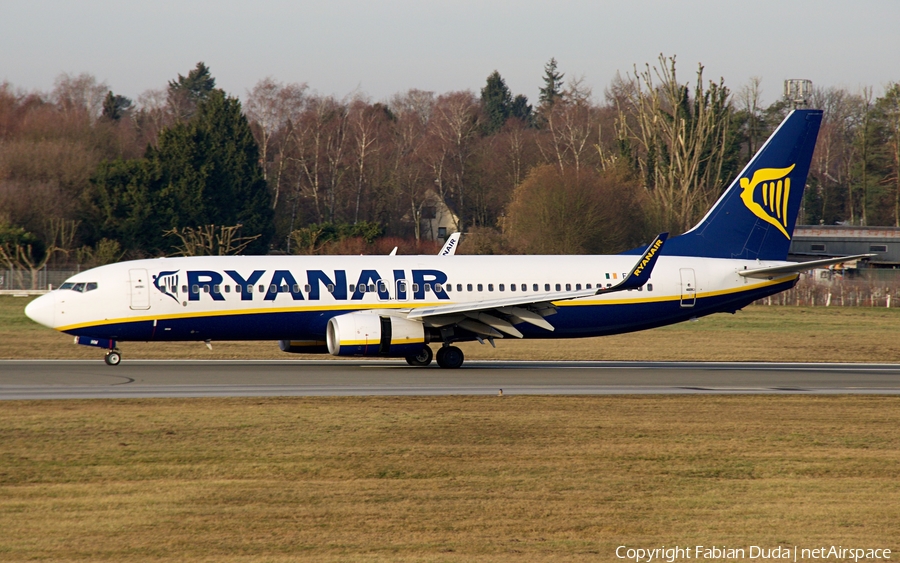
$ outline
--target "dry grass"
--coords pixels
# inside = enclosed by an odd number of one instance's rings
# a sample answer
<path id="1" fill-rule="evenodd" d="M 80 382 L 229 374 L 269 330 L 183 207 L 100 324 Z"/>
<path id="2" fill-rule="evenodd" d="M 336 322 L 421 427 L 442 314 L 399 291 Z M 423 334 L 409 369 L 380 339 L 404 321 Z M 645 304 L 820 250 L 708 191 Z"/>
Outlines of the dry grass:
<path id="1" fill-rule="evenodd" d="M 615 546 L 758 545 L 896 547 L 900 532 L 900 399 L 885 397 L 524 397 L 320 398 L 4 402 L 0 415 L 0 560 L 106 561 L 465 561 L 615 561 Z"/>
<path id="2" fill-rule="evenodd" d="M 663 360 L 754 361 L 900 362 L 900 340 L 895 337 L 900 329 L 900 309 L 819 307 L 751 306 L 735 315 L 719 314 L 688 323 L 636 333 L 606 337 L 559 341 L 506 339 L 497 342 L 497 349 L 471 342 L 461 345 L 468 359 Z M 72 338 L 37 325 L 25 317 L 22 311 L 28 299 L 0 296 L 0 358 L 95 359 L 102 357 L 102 350 L 72 345 Z M 275 342 L 213 342 L 213 351 L 208 351 L 202 343 L 123 343 L 124 358 L 296 359 L 301 357 L 282 353 Z M 332 358 L 325 356 L 310 356 L 319 359 Z"/>

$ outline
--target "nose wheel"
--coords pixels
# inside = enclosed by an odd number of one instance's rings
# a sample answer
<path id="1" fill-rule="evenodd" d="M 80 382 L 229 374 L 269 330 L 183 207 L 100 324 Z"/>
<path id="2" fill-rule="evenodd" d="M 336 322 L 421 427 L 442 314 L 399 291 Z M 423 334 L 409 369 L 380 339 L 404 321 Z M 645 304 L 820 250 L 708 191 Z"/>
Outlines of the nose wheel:
<path id="1" fill-rule="evenodd" d="M 110 350 L 105 356 L 104 360 L 107 365 L 114 366 L 118 365 L 121 361 L 121 354 L 116 350 Z"/>

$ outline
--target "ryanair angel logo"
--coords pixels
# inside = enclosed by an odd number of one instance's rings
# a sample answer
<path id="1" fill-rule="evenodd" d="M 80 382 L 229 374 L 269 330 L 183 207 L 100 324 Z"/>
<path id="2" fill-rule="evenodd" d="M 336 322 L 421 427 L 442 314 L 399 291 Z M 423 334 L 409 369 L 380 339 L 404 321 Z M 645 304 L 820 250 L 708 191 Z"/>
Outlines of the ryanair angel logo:
<path id="1" fill-rule="evenodd" d="M 740 178 L 740 185 L 742 189 L 741 198 L 748 209 L 756 216 L 779 229 L 784 236 L 790 240 L 790 236 L 787 231 L 788 221 L 789 198 L 791 187 L 789 173 L 794 169 L 795 165 L 780 169 L 770 168 L 765 168 L 754 171 L 752 179 Z M 759 186 L 761 193 L 760 198 L 754 197 Z M 761 205 L 757 199 L 761 199 Z"/>
<path id="2" fill-rule="evenodd" d="M 178 270 L 174 271 L 165 271 L 153 276 L 153 284 L 162 293 L 172 298 L 177 302 L 178 300 L 178 285 L 179 281 L 178 274 Z"/>

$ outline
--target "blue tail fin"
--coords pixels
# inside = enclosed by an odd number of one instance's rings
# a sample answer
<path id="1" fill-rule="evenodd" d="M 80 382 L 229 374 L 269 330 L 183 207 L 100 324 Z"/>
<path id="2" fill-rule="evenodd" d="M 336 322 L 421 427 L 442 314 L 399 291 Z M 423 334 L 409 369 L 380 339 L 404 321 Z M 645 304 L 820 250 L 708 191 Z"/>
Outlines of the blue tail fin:
<path id="1" fill-rule="evenodd" d="M 803 193 L 822 117 L 822 110 L 796 110 L 790 113 L 701 221 L 689 231 L 671 239 L 666 245 L 666 255 L 769 260 L 786 260 L 795 224 L 802 202 Z"/>

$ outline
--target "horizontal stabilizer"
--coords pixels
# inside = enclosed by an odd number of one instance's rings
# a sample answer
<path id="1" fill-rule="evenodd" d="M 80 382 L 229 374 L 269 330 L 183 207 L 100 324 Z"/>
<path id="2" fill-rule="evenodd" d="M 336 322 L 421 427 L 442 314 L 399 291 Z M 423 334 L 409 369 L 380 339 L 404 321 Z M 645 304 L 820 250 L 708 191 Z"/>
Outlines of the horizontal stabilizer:
<path id="1" fill-rule="evenodd" d="M 861 254 L 856 255 L 833 258 L 775 266 L 739 271 L 738 274 L 745 277 L 758 278 L 770 278 L 775 276 L 784 275 L 802 272 L 817 268 L 870 257 L 877 256 L 877 254 Z"/>

